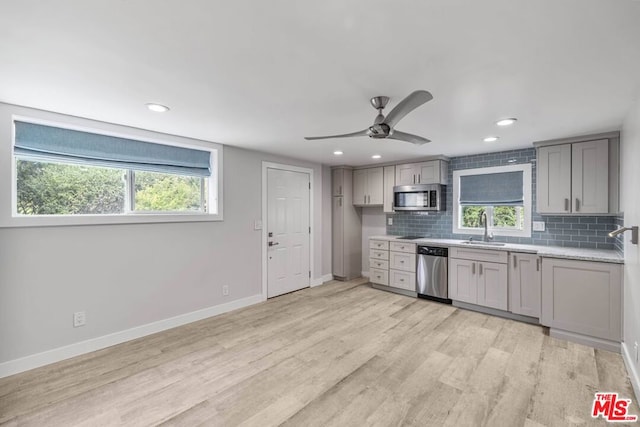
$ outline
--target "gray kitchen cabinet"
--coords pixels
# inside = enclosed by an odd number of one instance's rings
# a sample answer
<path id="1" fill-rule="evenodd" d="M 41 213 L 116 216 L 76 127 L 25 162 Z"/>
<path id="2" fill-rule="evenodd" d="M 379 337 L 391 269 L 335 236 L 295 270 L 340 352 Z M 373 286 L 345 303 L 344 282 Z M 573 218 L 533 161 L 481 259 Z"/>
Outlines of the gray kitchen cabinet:
<path id="1" fill-rule="evenodd" d="M 383 205 L 384 183 L 383 175 L 384 175 L 382 166 L 375 168 L 361 169 L 353 171 L 353 204 L 357 206 L 378 206 Z"/>
<path id="2" fill-rule="evenodd" d="M 621 342 L 622 316 L 622 265 L 610 263 L 542 258 L 542 300 L 541 323 L 552 328 L 552 333 L 557 330 L 615 342 Z"/>
<path id="3" fill-rule="evenodd" d="M 396 165 L 396 185 L 430 184 L 446 184 L 448 177 L 448 163 L 443 160 L 433 160 L 424 162 L 409 164 L 404 164 Z"/>
<path id="4" fill-rule="evenodd" d="M 507 256 L 506 252 L 499 251 L 458 248 L 454 247 L 449 250 L 449 297 L 453 300 L 506 311 L 508 307 L 508 287 Z"/>
<path id="5" fill-rule="evenodd" d="M 516 253 L 510 253 L 511 261 L 509 264 L 509 311 L 516 314 L 537 318 L 540 318 L 541 298 L 541 279 L 540 258 L 536 254 Z"/>
<path id="6" fill-rule="evenodd" d="M 395 185 L 395 166 L 394 165 L 390 166 L 385 166 L 383 169 L 383 212 L 388 213 L 393 213 L 394 194 L 393 189 Z"/>
<path id="7" fill-rule="evenodd" d="M 537 154 L 537 211 L 540 213 L 570 213 L 571 187 L 571 144 L 564 144 L 562 145 L 539 147 Z"/>
<path id="8" fill-rule="evenodd" d="M 341 194 L 332 196 L 332 274 L 336 279 L 348 280 L 361 276 L 362 267 L 362 249 L 361 232 L 362 228 L 360 216 L 357 209 L 353 206 L 352 195 L 353 182 L 352 184 L 353 172 L 350 168 L 341 167 L 333 169 L 332 174 L 333 181 L 332 185 L 333 191 Z"/>
<path id="9" fill-rule="evenodd" d="M 537 152 L 537 212 L 544 214 L 599 214 L 614 213 L 618 211 L 619 194 L 619 134 L 611 133 L 560 140 L 536 142 Z"/>
<path id="10" fill-rule="evenodd" d="M 608 213 L 608 140 L 596 140 L 587 142 L 572 144 L 572 180 L 571 178 L 573 212 L 578 213 Z"/>

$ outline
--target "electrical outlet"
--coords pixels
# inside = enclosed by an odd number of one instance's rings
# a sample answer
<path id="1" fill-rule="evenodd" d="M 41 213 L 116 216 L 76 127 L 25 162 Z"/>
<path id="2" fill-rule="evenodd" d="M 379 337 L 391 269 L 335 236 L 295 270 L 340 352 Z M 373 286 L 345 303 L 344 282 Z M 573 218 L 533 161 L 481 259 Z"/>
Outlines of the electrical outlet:
<path id="1" fill-rule="evenodd" d="M 262 230 L 263 225 L 262 220 L 255 220 L 254 223 L 254 230 Z"/>
<path id="2" fill-rule="evenodd" d="M 545 231 L 545 222 L 543 221 L 533 221 L 533 231 Z"/>
<path id="3" fill-rule="evenodd" d="M 229 294 L 229 287 L 228 285 L 224 285 L 222 288 L 223 297 L 224 296 L 228 296 Z"/>
<path id="4" fill-rule="evenodd" d="M 393 225 L 393 218 L 388 218 L 387 220 L 387 224 L 390 226 Z"/>
<path id="5" fill-rule="evenodd" d="M 73 326 L 76 327 L 80 327 L 85 325 L 86 323 L 86 315 L 84 311 L 80 311 L 82 312 L 75 312 L 73 316 Z"/>

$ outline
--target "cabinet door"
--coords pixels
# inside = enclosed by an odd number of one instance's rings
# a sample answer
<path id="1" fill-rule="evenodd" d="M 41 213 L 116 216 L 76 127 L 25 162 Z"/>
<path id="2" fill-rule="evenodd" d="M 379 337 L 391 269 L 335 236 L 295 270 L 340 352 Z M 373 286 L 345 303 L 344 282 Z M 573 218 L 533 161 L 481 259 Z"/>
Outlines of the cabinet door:
<path id="1" fill-rule="evenodd" d="M 372 205 L 383 205 L 384 172 L 382 167 L 377 168 L 367 169 L 367 173 L 366 192 L 368 197 L 367 200 L 367 204 Z"/>
<path id="2" fill-rule="evenodd" d="M 420 164 L 420 170 L 418 178 L 418 183 L 423 184 L 435 184 L 440 183 L 440 160 L 435 160 L 433 161 L 425 162 Z"/>
<path id="3" fill-rule="evenodd" d="M 419 167 L 415 164 L 403 164 L 401 165 L 396 165 L 396 185 L 412 185 L 417 183 L 417 176 L 420 172 Z"/>
<path id="4" fill-rule="evenodd" d="M 394 197 L 393 188 L 395 185 L 395 166 L 386 166 L 383 170 L 383 211 L 386 213 L 394 213 L 393 207 Z"/>
<path id="5" fill-rule="evenodd" d="M 537 154 L 537 211 L 540 213 L 571 213 L 571 144 L 560 145 L 540 147 Z"/>
<path id="6" fill-rule="evenodd" d="M 343 196 L 344 174 L 344 169 L 332 169 L 332 196 Z"/>
<path id="7" fill-rule="evenodd" d="M 477 304 L 480 305 L 506 311 L 508 308 L 508 280 L 507 265 L 505 264 L 483 262 L 478 264 L 477 278 L 478 284 Z"/>
<path id="8" fill-rule="evenodd" d="M 509 311 L 517 314 L 539 318 L 540 316 L 540 306 L 541 284 L 540 259 L 537 255 L 513 253 L 511 256 L 511 261 L 509 265 Z"/>
<path id="9" fill-rule="evenodd" d="M 367 171 L 363 169 L 361 170 L 357 170 L 353 172 L 353 205 L 362 205 L 366 204 L 366 191 Z"/>
<path id="10" fill-rule="evenodd" d="M 599 338 L 615 341 L 621 341 L 621 322 L 622 266 L 618 264 L 595 262 L 543 258 L 542 267 L 542 302 L 541 323 L 546 326 Z"/>
<path id="11" fill-rule="evenodd" d="M 449 258 L 449 298 L 453 300 L 476 304 L 477 302 L 477 266 L 474 261 L 451 258 Z"/>
<path id="12" fill-rule="evenodd" d="M 344 263 L 344 214 L 343 197 L 333 197 L 332 222 L 332 272 L 334 276 L 343 277 L 345 276 Z"/>
<path id="13" fill-rule="evenodd" d="M 609 189 L 608 174 L 608 140 L 592 141 L 572 144 L 572 200 L 573 212 L 578 213 L 608 213 Z"/>

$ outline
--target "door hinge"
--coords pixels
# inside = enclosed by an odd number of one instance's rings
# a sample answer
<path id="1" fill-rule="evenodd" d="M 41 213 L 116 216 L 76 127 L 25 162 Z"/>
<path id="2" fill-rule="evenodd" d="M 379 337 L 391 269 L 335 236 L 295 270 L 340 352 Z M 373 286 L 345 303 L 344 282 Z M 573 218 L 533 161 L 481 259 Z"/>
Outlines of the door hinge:
<path id="1" fill-rule="evenodd" d="M 309 181 L 308 186 L 308 188 L 311 189 L 311 184 Z"/>
<path id="2" fill-rule="evenodd" d="M 309 229 L 309 234 L 311 234 L 311 227 L 307 228 Z"/>
<path id="3" fill-rule="evenodd" d="M 309 271 L 309 278 L 311 278 L 311 271 Z"/>

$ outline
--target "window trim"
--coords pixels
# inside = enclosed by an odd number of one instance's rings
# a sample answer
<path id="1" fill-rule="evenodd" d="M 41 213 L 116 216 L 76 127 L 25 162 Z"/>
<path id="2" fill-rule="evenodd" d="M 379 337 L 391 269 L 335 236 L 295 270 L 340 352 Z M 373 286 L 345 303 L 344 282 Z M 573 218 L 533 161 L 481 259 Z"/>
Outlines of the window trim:
<path id="1" fill-rule="evenodd" d="M 10 211 L 0 216 L 0 227 L 62 226 L 77 225 L 92 225 L 158 223 L 223 221 L 223 146 L 219 144 L 118 125 L 71 117 L 69 121 L 63 121 L 56 113 L 40 112 L 47 116 L 54 115 L 58 120 L 52 120 L 41 117 L 37 114 L 27 116 L 19 114 L 11 114 L 9 126 L 11 134 L 9 152 L 11 165 L 10 194 L 11 200 Z M 133 212 L 121 214 L 46 215 L 38 216 L 21 215 L 17 213 L 17 182 L 16 159 L 13 149 L 15 142 L 15 121 L 19 121 L 58 127 L 62 128 L 154 143 L 209 151 L 212 174 L 208 179 L 208 206 L 213 209 L 209 212 Z"/>
<path id="2" fill-rule="evenodd" d="M 489 226 L 489 232 L 493 232 L 494 236 L 531 237 L 532 205 L 532 186 L 531 163 L 523 163 L 519 164 L 490 167 L 457 170 L 453 171 L 453 177 L 452 230 L 453 234 L 482 235 L 485 233 L 483 228 L 460 227 L 461 209 L 461 205 L 459 204 L 460 188 L 460 176 L 478 175 L 507 172 L 522 171 L 524 184 L 523 193 L 524 202 L 523 207 L 524 224 L 522 230 L 517 230 L 493 227 Z"/>

